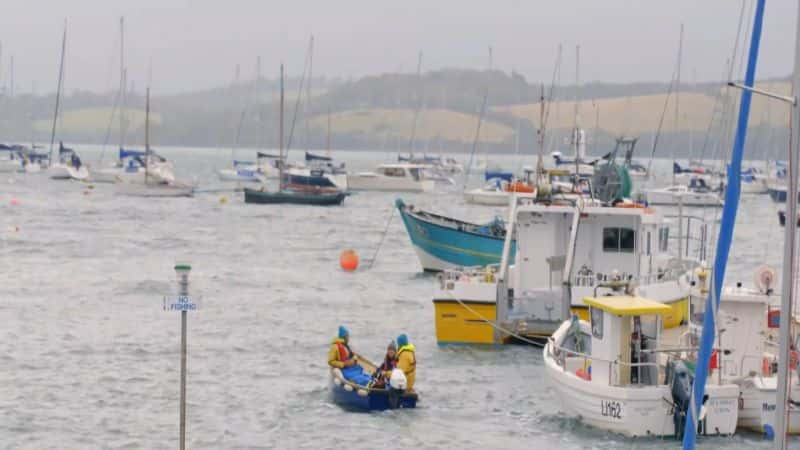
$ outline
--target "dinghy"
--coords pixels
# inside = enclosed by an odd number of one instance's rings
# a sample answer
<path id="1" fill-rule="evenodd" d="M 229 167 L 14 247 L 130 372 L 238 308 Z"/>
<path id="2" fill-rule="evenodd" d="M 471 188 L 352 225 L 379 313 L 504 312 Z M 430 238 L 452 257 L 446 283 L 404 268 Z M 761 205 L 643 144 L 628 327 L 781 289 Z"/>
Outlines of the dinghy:
<path id="1" fill-rule="evenodd" d="M 360 385 L 347 380 L 344 375 L 342 370 L 337 368 L 330 368 L 330 386 L 332 398 L 334 402 L 348 409 L 360 411 L 379 411 L 391 409 L 402 409 L 415 408 L 418 401 L 418 394 L 414 392 L 407 392 L 403 389 L 397 389 L 390 387 L 382 388 Z M 359 356 L 357 361 L 366 374 L 372 377 L 377 367 L 369 361 Z"/>

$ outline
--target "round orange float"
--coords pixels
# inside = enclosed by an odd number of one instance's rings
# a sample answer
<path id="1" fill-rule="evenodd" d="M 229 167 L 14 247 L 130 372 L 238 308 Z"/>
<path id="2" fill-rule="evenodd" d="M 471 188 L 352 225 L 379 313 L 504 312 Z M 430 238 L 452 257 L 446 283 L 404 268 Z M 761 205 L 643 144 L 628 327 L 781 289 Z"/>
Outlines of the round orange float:
<path id="1" fill-rule="evenodd" d="M 351 249 L 343 250 L 340 256 L 340 266 L 342 270 L 350 272 L 354 271 L 358 268 L 359 262 L 358 256 L 355 251 Z"/>

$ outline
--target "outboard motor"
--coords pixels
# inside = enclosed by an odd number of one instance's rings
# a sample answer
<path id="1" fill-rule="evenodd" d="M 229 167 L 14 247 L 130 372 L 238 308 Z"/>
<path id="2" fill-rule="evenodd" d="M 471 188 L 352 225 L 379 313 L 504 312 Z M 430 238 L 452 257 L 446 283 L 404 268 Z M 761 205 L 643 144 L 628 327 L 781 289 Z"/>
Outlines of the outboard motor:
<path id="1" fill-rule="evenodd" d="M 688 409 L 691 401 L 693 376 L 683 361 L 677 360 L 672 360 L 667 364 L 666 371 L 666 377 L 667 383 L 670 387 L 673 403 L 673 421 L 675 429 L 675 439 L 682 440 Z"/>
<path id="2" fill-rule="evenodd" d="M 388 388 L 389 391 L 388 396 L 388 400 L 389 406 L 393 409 L 397 409 L 400 405 L 400 398 L 405 392 L 407 385 L 407 380 L 403 371 L 398 368 L 394 368 L 391 373 Z"/>

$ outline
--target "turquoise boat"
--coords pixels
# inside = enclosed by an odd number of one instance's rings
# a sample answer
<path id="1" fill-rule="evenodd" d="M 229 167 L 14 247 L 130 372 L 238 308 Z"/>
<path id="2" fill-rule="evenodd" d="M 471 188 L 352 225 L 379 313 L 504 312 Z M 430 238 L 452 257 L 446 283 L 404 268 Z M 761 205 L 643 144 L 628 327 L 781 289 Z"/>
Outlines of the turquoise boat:
<path id="1" fill-rule="evenodd" d="M 419 210 L 412 205 L 406 205 L 402 199 L 396 199 L 396 206 L 402 218 L 411 241 L 421 263 L 423 270 L 436 272 L 461 267 L 485 266 L 500 263 L 506 234 L 505 222 L 499 218 L 485 224 L 475 224 Z M 516 245 L 512 242 L 510 257 L 512 262 L 515 254 Z"/>

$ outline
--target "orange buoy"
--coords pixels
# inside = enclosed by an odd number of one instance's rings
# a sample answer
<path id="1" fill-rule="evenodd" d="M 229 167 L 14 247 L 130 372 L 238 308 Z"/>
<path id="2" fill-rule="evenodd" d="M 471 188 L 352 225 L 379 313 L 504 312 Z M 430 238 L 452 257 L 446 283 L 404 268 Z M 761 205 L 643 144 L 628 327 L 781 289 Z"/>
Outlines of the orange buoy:
<path id="1" fill-rule="evenodd" d="M 342 270 L 350 272 L 354 271 L 358 268 L 359 262 L 358 256 L 355 251 L 351 249 L 343 250 L 340 256 L 340 266 Z"/>

